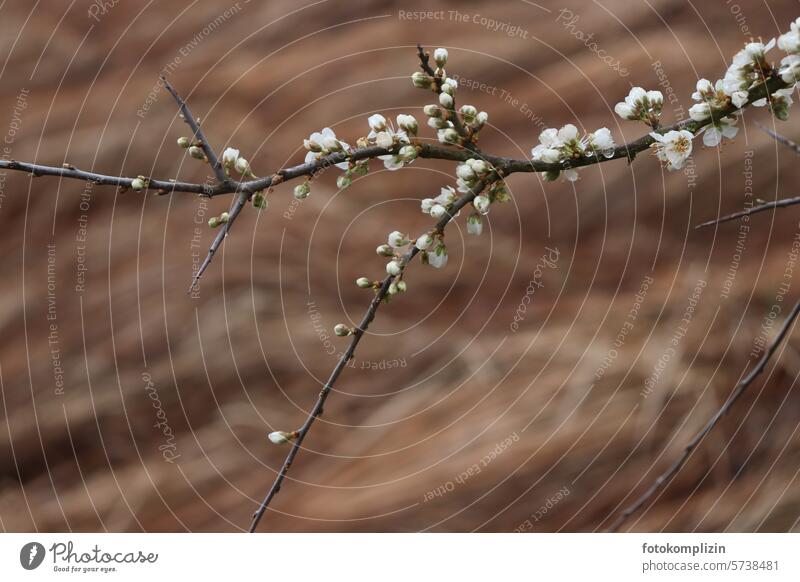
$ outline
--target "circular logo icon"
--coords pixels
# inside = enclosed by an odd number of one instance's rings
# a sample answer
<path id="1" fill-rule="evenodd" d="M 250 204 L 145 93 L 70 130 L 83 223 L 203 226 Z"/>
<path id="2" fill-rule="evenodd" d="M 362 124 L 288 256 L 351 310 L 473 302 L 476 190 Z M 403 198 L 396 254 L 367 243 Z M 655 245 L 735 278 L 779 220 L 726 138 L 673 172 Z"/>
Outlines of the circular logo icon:
<path id="1" fill-rule="evenodd" d="M 23 568 L 27 570 L 32 570 L 41 565 L 45 557 L 45 549 L 43 545 L 37 542 L 29 542 L 23 546 L 20 552 L 20 562 Z"/>

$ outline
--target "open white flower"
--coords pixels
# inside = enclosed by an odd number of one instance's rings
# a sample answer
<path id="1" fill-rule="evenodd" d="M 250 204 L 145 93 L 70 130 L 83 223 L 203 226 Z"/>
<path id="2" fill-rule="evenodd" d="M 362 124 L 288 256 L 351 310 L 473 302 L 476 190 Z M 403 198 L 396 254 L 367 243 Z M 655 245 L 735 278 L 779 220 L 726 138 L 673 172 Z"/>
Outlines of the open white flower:
<path id="1" fill-rule="evenodd" d="M 603 127 L 588 135 L 587 134 L 586 140 L 591 149 L 595 151 L 600 152 L 606 155 L 614 152 L 615 144 L 609 128 Z"/>
<path id="2" fill-rule="evenodd" d="M 715 122 L 703 128 L 703 142 L 706 147 L 715 147 L 722 141 L 723 137 L 731 139 L 735 137 L 739 128 L 736 126 L 737 118 L 733 117 L 726 117 L 719 120 L 719 122 Z"/>
<path id="3" fill-rule="evenodd" d="M 309 138 L 304 140 L 304 146 L 308 151 L 305 158 L 306 163 L 315 161 L 331 153 L 350 149 L 349 145 L 339 140 L 331 128 L 327 127 L 320 132 L 315 132 L 310 135 Z M 346 170 L 350 166 L 347 161 L 335 164 L 338 168 Z"/>
<path id="4" fill-rule="evenodd" d="M 667 162 L 668 169 L 680 169 L 691 154 L 693 134 L 686 130 L 672 130 L 662 135 L 651 131 L 650 136 L 656 140 L 654 144 L 656 155 L 659 160 Z"/>
<path id="5" fill-rule="evenodd" d="M 661 92 L 656 90 L 646 91 L 640 87 L 633 87 L 623 101 L 616 104 L 615 111 L 618 115 L 624 119 L 631 120 L 648 120 L 660 115 L 663 104 L 663 96 Z"/>
<path id="6" fill-rule="evenodd" d="M 780 36 L 777 41 L 778 48 L 789 53 L 796 53 L 800 52 L 800 17 L 790 24 L 790 31 Z"/>

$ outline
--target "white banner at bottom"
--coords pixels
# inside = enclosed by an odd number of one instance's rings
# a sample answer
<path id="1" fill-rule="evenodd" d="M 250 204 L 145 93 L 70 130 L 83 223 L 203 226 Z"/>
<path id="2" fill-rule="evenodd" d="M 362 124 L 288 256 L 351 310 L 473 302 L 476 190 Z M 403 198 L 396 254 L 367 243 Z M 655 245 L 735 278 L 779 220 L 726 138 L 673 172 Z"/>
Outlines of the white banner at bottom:
<path id="1" fill-rule="evenodd" d="M 201 575 L 203 580 L 244 580 L 255 575 L 260 579 L 348 581 L 396 581 L 446 579 L 462 581 L 496 579 L 502 575 L 514 580 L 551 580 L 606 579 L 622 582 L 630 580 L 730 581 L 735 580 L 800 581 L 800 534 L 253 534 L 4 534 L 0 535 L 0 580 L 165 580 L 169 576 Z"/>

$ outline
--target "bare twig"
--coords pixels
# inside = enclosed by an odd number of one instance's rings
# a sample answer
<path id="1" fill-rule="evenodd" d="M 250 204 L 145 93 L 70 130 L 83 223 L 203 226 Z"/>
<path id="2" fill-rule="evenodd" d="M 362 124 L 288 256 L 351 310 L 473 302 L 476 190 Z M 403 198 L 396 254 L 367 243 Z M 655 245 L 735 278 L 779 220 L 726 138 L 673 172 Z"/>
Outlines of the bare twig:
<path id="1" fill-rule="evenodd" d="M 723 216 L 719 218 L 696 225 L 695 229 L 699 229 L 713 225 L 722 223 L 765 211 L 773 208 L 777 208 L 791 206 L 796 204 L 800 204 L 800 197 L 793 197 L 769 202 L 752 207 L 745 210 Z"/>
<path id="2" fill-rule="evenodd" d="M 309 413 L 302 427 L 296 431 L 296 436 L 292 442 L 290 450 L 270 489 L 254 514 L 249 531 L 254 532 L 271 501 L 280 490 L 282 484 L 311 427 L 315 421 L 322 413 L 326 401 L 339 376 L 347 364 L 354 356 L 355 350 L 364 334 L 373 320 L 380 305 L 387 295 L 389 288 L 395 277 L 390 275 L 383 280 L 360 323 L 355 329 L 347 350 L 342 354 L 330 376 L 320 393 L 315 404 Z M 462 207 L 469 203 L 487 186 L 499 178 L 498 173 L 493 172 L 477 184 L 454 203 L 450 213 L 444 216 L 436 225 L 435 230 L 442 233 L 447 225 Z M 419 252 L 418 248 L 412 244 L 411 248 L 403 258 L 403 265 L 407 266 Z"/>
<path id="3" fill-rule="evenodd" d="M 800 313 L 800 300 L 798 300 L 782 325 L 778 333 L 761 358 L 747 376 L 739 382 L 734 391 L 716 413 L 692 439 L 684 449 L 680 457 L 663 473 L 652 484 L 637 500 L 623 511 L 620 515 L 610 526 L 607 531 L 615 532 L 637 511 L 649 501 L 657 491 L 667 484 L 678 472 L 690 457 L 693 451 L 731 408 L 747 389 L 757 376 L 761 374 Z"/>
<path id="4" fill-rule="evenodd" d="M 187 125 L 192 129 L 193 135 L 190 140 L 194 142 L 198 142 L 204 153 L 219 183 L 227 183 L 229 179 L 224 170 L 216 154 L 204 134 L 197 119 L 192 114 L 185 101 L 176 91 L 165 77 L 161 75 L 161 80 L 163 81 L 166 88 L 174 98 L 179 107 L 182 116 Z"/>
<path id="5" fill-rule="evenodd" d="M 756 120 L 756 123 L 757 126 L 764 131 L 779 143 L 786 146 L 792 150 L 797 154 L 800 155 L 800 145 L 788 138 L 772 130 Z"/>
<path id="6" fill-rule="evenodd" d="M 228 234 L 232 225 L 241 211 L 248 201 L 248 193 L 242 192 L 237 197 L 229 211 L 229 216 L 227 222 L 220 226 L 218 233 L 210 246 L 206 256 L 195 275 L 189 288 L 186 293 L 190 295 L 197 285 L 204 272 L 210 264 L 215 254 Z"/>

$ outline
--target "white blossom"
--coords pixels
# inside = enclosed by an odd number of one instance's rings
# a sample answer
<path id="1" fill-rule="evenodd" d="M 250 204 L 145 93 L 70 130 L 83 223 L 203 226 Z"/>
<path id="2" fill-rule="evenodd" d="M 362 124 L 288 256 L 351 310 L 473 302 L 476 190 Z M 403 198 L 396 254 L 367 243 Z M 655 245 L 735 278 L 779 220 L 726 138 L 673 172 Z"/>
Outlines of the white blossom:
<path id="1" fill-rule="evenodd" d="M 734 91 L 731 95 L 731 100 L 735 107 L 740 108 L 747 104 L 749 99 L 749 95 L 747 91 Z"/>
<path id="2" fill-rule="evenodd" d="M 633 87 L 623 101 L 616 104 L 615 111 L 618 115 L 624 119 L 633 120 L 648 120 L 652 117 L 656 117 L 660 114 L 663 103 L 663 96 L 659 90 L 646 91 L 640 87 Z"/>
<path id="3" fill-rule="evenodd" d="M 394 231 L 388 235 L 388 243 L 391 247 L 395 248 L 399 248 L 405 246 L 409 242 L 406 238 L 404 234 L 399 231 Z"/>
<path id="4" fill-rule="evenodd" d="M 239 150 L 231 147 L 227 147 L 223 152 L 222 157 L 222 165 L 228 168 L 232 168 L 235 164 L 238 159 L 240 154 Z"/>
<path id="5" fill-rule="evenodd" d="M 780 36 L 777 41 L 778 48 L 789 53 L 796 53 L 800 52 L 800 17 L 790 24 L 790 31 Z"/>
<path id="6" fill-rule="evenodd" d="M 731 139 L 735 137 L 739 129 L 736 125 L 737 119 L 733 117 L 726 117 L 703 128 L 703 142 L 706 147 L 715 147 L 722 141 L 723 137 Z"/>
<path id="7" fill-rule="evenodd" d="M 384 116 L 380 114 L 372 114 L 368 119 L 368 123 L 372 131 L 377 132 L 384 131 L 387 127 L 386 120 Z"/>
<path id="8" fill-rule="evenodd" d="M 654 144 L 656 154 L 659 160 L 667 162 L 668 169 L 680 169 L 691 154 L 693 134 L 686 130 L 671 130 L 662 135 L 654 132 L 649 133 L 656 140 Z"/>
<path id="9" fill-rule="evenodd" d="M 453 107 L 454 101 L 452 96 L 445 92 L 439 93 L 439 102 L 441 106 L 447 109 L 451 109 Z"/>
<path id="10" fill-rule="evenodd" d="M 458 142 L 459 136 L 458 132 L 454 129 L 450 127 L 438 130 L 437 135 L 440 142 L 444 144 L 453 144 Z"/>
<path id="11" fill-rule="evenodd" d="M 444 48 L 437 48 L 434 52 L 434 60 L 439 68 L 444 68 L 448 59 L 448 51 Z"/>
<path id="12" fill-rule="evenodd" d="M 430 248 L 434 241 L 433 237 L 428 233 L 426 233 L 417 238 L 415 242 L 415 246 L 420 250 L 426 250 Z"/>
<path id="13" fill-rule="evenodd" d="M 430 215 L 434 218 L 439 219 L 443 217 L 448 213 L 445 207 L 439 204 L 434 204 L 430 211 Z"/>
<path id="14" fill-rule="evenodd" d="M 243 157 L 239 157 L 236 161 L 234 165 L 236 171 L 243 175 L 248 174 L 250 169 L 249 166 L 249 162 Z"/>
<path id="15" fill-rule="evenodd" d="M 703 102 L 692 105 L 689 109 L 689 115 L 692 120 L 700 122 L 704 121 L 710 117 L 711 117 L 711 106 L 706 102 Z"/>
<path id="16" fill-rule="evenodd" d="M 487 214 L 489 210 L 490 205 L 490 201 L 488 197 L 484 195 L 480 195 L 475 197 L 472 203 L 476 211 L 480 214 Z"/>
<path id="17" fill-rule="evenodd" d="M 781 64 L 779 72 L 783 81 L 790 85 L 794 85 L 800 78 L 800 56 L 793 54 L 785 57 L 781 60 Z"/>
<path id="18" fill-rule="evenodd" d="M 398 261 L 392 260 L 394 261 L 389 261 L 386 265 L 386 271 L 388 275 L 393 276 L 398 276 L 402 271 L 401 265 Z"/>
<path id="19" fill-rule="evenodd" d="M 587 136 L 587 140 L 588 144 L 593 150 L 601 152 L 605 154 L 612 153 L 615 147 L 615 144 L 609 128 L 603 127 L 588 135 Z"/>
<path id="20" fill-rule="evenodd" d="M 428 264 L 436 268 L 442 268 L 446 266 L 448 258 L 447 250 L 444 244 L 439 244 L 435 250 L 426 252 L 426 257 Z"/>
<path id="21" fill-rule="evenodd" d="M 416 135 L 418 131 L 418 123 L 415 117 L 411 115 L 405 114 L 399 114 L 396 119 L 398 127 L 405 132 L 410 135 Z"/>
<path id="22" fill-rule="evenodd" d="M 481 235 L 483 230 L 483 220 L 481 214 L 474 213 L 469 216 L 467 220 L 467 233 L 474 235 Z"/>
<path id="23" fill-rule="evenodd" d="M 309 138 L 304 140 L 304 146 L 308 151 L 305 158 L 306 163 L 315 161 L 328 154 L 344 150 L 349 150 L 350 146 L 344 142 L 339 140 L 331 128 L 327 127 L 320 132 L 315 132 L 310 135 Z M 350 166 L 347 161 L 335 164 L 338 168 L 346 170 Z"/>
<path id="24" fill-rule="evenodd" d="M 295 438 L 294 434 L 283 431 L 275 431 L 268 434 L 268 439 L 274 444 L 279 445 L 286 444 L 290 442 Z"/>

